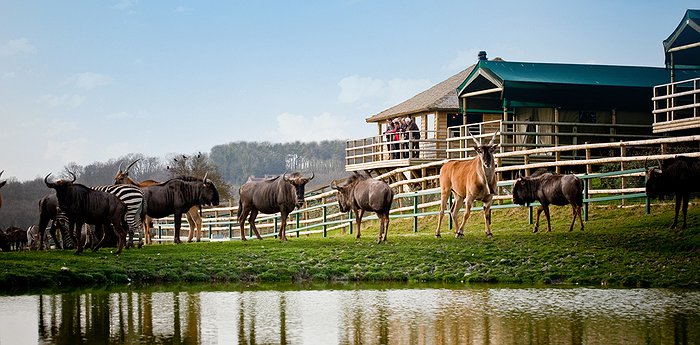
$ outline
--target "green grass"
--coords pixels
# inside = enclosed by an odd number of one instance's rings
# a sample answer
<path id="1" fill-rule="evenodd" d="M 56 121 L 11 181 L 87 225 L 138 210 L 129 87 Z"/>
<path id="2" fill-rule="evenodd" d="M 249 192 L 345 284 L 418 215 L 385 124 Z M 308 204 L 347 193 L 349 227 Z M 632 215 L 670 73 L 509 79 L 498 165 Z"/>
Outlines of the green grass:
<path id="1" fill-rule="evenodd" d="M 376 244 L 377 221 L 364 222 L 362 239 L 356 240 L 353 235 L 332 231 L 328 238 L 317 236 L 290 237 L 288 243 L 272 239 L 225 242 L 150 245 L 138 250 L 125 250 L 119 258 L 109 253 L 111 248 L 103 248 L 98 253 L 86 252 L 76 257 L 72 251 L 10 252 L 0 254 L 0 290 L 10 292 L 127 284 L 214 282 L 296 283 L 301 282 L 342 282 L 346 281 L 379 282 L 389 281 L 412 282 L 564 284 L 658 287 L 700 287 L 700 215 L 696 205 L 691 205 L 688 221 L 691 226 L 682 232 L 669 230 L 673 212 L 670 206 L 653 207 L 652 215 L 645 215 L 643 207 L 621 208 L 614 206 L 591 208 L 585 231 L 567 232 L 572 209 L 565 207 L 552 207 L 553 231 L 546 233 L 546 220 L 542 220 L 539 233 L 531 234 L 532 226 L 527 224 L 526 208 L 493 211 L 493 239 L 484 235 L 483 212 L 473 212 L 462 239 L 455 239 L 447 226 L 447 215 L 443 223 L 442 238 L 435 239 L 436 216 L 419 219 L 419 233 L 412 232 L 412 219 L 395 219 L 391 222 L 388 243 Z"/>

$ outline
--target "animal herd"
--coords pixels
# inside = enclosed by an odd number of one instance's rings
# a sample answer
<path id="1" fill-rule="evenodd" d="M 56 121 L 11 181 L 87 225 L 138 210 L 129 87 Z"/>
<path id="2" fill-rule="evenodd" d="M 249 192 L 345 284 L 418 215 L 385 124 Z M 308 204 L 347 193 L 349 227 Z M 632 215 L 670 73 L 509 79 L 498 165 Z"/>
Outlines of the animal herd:
<path id="1" fill-rule="evenodd" d="M 123 171 L 120 166 L 113 185 L 89 187 L 76 183 L 76 176 L 71 173 L 72 180 L 49 181 L 50 174 L 43 179 L 47 187 L 56 190 L 39 200 L 40 216 L 39 225 L 33 225 L 27 231 L 12 227 L 4 231 L 0 230 L 0 250 L 24 249 L 48 249 L 47 230 L 57 248 L 74 249 L 80 254 L 86 242 L 95 252 L 103 245 L 111 232 L 116 237 L 117 255 L 126 247 L 133 246 L 133 235 L 138 233 L 140 249 L 144 237 L 147 244 L 151 243 L 149 225 L 151 219 L 174 215 L 175 231 L 174 242 L 180 243 L 181 216 L 185 213 L 191 229 L 197 229 L 197 242 L 201 235 L 201 206 L 219 204 L 219 194 L 214 184 L 205 175 L 202 179 L 183 175 L 163 182 L 149 180 L 135 183 L 129 176 L 129 170 L 138 160 L 132 163 Z M 495 142 L 497 131 L 488 144 L 483 144 L 472 137 L 477 155 L 473 159 L 447 161 L 441 168 L 439 177 L 441 196 L 435 237 L 439 237 L 445 209 L 450 195 L 454 195 L 450 216 L 455 225 L 455 237 L 462 237 L 474 201 L 484 202 L 485 235 L 492 238 L 490 209 L 495 193 L 497 180 L 494 153 L 498 146 Z M 305 185 L 315 177 L 293 172 L 266 179 L 250 179 L 239 188 L 238 222 L 242 241 L 246 240 L 244 227 L 247 220 L 255 237 L 262 239 L 254 223 L 258 213 L 281 213 L 281 226 L 277 237 L 286 241 L 286 227 L 289 214 L 304 203 Z M 538 232 L 540 214 L 544 211 L 551 232 L 549 205 L 572 205 L 572 219 L 569 231 L 573 230 L 577 217 L 582 231 L 583 182 L 575 176 L 538 171 L 529 176 L 518 176 L 513 185 L 512 200 L 514 204 L 523 205 L 539 202 L 534 232 Z M 335 191 L 341 212 L 354 212 L 358 239 L 361 235 L 361 223 L 365 211 L 376 213 L 379 219 L 378 243 L 386 241 L 389 227 L 389 213 L 395 195 L 387 183 L 373 178 L 368 173 L 355 172 L 340 181 L 333 180 L 329 186 Z M 675 214 L 671 228 L 677 228 L 679 212 L 683 211 L 682 228 L 687 228 L 687 209 L 691 193 L 700 191 L 700 159 L 696 157 L 678 156 L 661 161 L 651 168 L 646 164 L 646 194 L 651 198 L 675 195 Z M 94 231 L 82 232 L 83 224 L 94 225 Z M 460 223 L 458 212 L 466 203 L 466 210 Z M 192 241 L 194 231 L 190 231 L 188 241 Z M 6 181 L 0 181 L 0 188 L 6 185 Z M 62 240 L 58 240 L 56 231 L 60 232 Z"/>

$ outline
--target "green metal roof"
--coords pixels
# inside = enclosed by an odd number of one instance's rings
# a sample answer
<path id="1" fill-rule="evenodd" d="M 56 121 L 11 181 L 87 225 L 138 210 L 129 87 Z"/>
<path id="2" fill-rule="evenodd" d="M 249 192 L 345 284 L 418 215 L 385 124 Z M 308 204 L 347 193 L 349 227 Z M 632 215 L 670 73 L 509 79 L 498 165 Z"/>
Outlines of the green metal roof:
<path id="1" fill-rule="evenodd" d="M 593 108 L 644 109 L 650 106 L 653 86 L 670 82 L 670 71 L 664 68 L 650 67 L 574 64 L 491 61 L 479 61 L 477 66 L 458 88 L 458 96 L 469 92 L 478 91 L 498 86 L 503 89 L 500 96 L 503 100 L 503 107 L 526 106 L 583 107 Z M 700 70 L 676 70 L 676 80 L 690 79 L 700 77 Z"/>
<path id="2" fill-rule="evenodd" d="M 688 9 L 681 21 L 673 32 L 663 43 L 665 54 L 665 62 L 667 67 L 671 67 L 671 53 L 668 51 L 675 48 L 681 47 L 700 42 L 700 10 L 692 10 Z M 673 52 L 673 65 L 677 68 L 688 68 L 686 67 L 696 68 L 700 67 L 700 48 L 698 46 Z"/>

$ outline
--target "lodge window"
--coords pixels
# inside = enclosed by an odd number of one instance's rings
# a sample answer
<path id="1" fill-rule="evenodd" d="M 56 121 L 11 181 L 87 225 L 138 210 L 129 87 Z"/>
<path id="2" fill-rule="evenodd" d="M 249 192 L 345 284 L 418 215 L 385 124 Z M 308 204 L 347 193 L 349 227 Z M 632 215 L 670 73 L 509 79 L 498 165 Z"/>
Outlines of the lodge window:
<path id="1" fill-rule="evenodd" d="M 580 111 L 579 114 L 579 123 L 596 123 L 597 121 L 597 116 L 596 112 L 588 111 Z"/>

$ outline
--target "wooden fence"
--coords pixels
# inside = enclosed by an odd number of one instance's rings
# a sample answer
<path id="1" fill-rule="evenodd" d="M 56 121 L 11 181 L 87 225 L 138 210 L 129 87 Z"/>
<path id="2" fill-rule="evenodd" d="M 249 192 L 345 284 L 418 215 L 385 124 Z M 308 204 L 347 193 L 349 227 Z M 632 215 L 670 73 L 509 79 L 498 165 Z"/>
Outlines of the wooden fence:
<path id="1" fill-rule="evenodd" d="M 683 155 L 699 157 L 700 136 L 691 136 L 624 142 L 576 145 L 495 154 L 497 161 L 512 155 L 519 155 L 526 157 L 548 151 L 554 154 L 574 150 L 588 152 L 593 149 L 605 148 L 617 153 L 605 158 L 565 160 L 498 167 L 496 172 L 500 175 L 510 172 L 523 170 L 528 172 L 539 168 L 577 170 L 581 172 L 576 175 L 584 180 L 585 186 L 585 218 L 589 203 L 617 201 L 622 203 L 630 199 L 646 198 L 643 186 L 644 168 L 629 166 L 634 165 L 641 166 L 646 162 L 654 166 L 657 160 L 675 157 L 684 148 Z M 391 175 L 400 174 L 402 178 L 391 184 L 396 193 L 390 218 L 412 218 L 414 231 L 418 231 L 418 218 L 438 214 L 440 189 L 435 187 L 429 188 L 425 186 L 437 186 L 438 175 L 405 180 L 406 173 L 412 170 L 443 165 L 446 160 L 392 170 L 376 178 L 387 180 L 391 179 Z M 335 197 L 335 190 L 306 197 L 304 208 L 296 210 L 289 216 L 287 233 L 291 235 L 321 234 L 326 235 L 331 231 L 353 232 L 353 214 L 340 212 Z M 203 236 L 210 241 L 240 239 L 240 229 L 236 221 L 237 206 L 203 209 Z M 519 207 L 511 204 L 510 188 L 515 180 L 507 179 L 498 181 L 498 191 L 493 209 Z M 261 215 L 255 223 L 263 237 L 276 236 L 280 224 L 279 215 Z M 156 220 L 156 239 L 172 242 L 173 226 L 172 217 Z M 644 155 L 627 155 L 637 149 L 648 153 Z M 251 236 L 249 224 L 245 224 L 247 236 Z M 364 219 L 376 219 L 376 216 L 369 216 Z M 473 210 L 480 210 L 482 206 L 475 206 Z M 183 230 L 189 230 L 185 222 Z M 600 168 L 607 167 L 609 171 Z M 188 234 L 184 231 L 180 235 Z"/>

